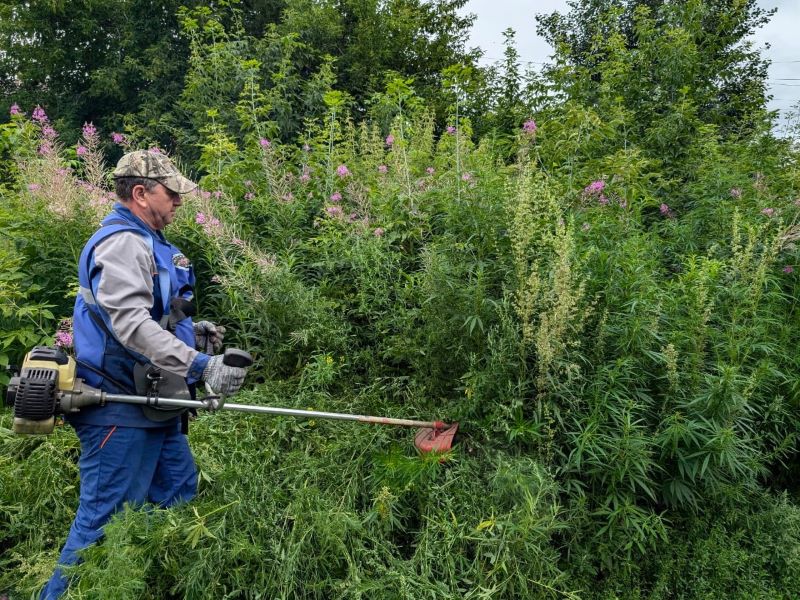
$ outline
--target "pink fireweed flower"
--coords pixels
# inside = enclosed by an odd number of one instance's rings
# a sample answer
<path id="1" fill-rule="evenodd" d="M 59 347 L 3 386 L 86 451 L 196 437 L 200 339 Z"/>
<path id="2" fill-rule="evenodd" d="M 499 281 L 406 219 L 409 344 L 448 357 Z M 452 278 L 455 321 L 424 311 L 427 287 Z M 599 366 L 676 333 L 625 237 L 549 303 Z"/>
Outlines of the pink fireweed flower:
<path id="1" fill-rule="evenodd" d="M 202 198 L 207 200 L 211 198 L 211 192 L 207 191 L 202 191 L 200 195 L 201 195 Z"/>
<path id="2" fill-rule="evenodd" d="M 255 198 L 255 194 L 251 192 L 247 192 L 244 196 L 244 199 L 247 200 L 251 200 Z"/>
<path id="3" fill-rule="evenodd" d="M 331 205 L 326 207 L 326 213 L 331 217 L 341 217 L 343 213 L 342 208 L 336 205 Z"/>
<path id="4" fill-rule="evenodd" d="M 200 225 L 206 224 L 206 217 L 204 213 L 200 212 L 198 212 L 195 217 L 195 222 L 198 224 L 202 224 Z"/>
<path id="5" fill-rule="evenodd" d="M 85 122 L 82 131 L 84 138 L 89 139 L 96 137 L 97 133 L 96 127 L 90 122 Z"/>
<path id="6" fill-rule="evenodd" d="M 156 154 L 164 154 L 164 152 L 160 147 L 156 146 L 152 146 L 147 150 L 151 153 Z"/>
<path id="7" fill-rule="evenodd" d="M 53 149 L 50 143 L 48 142 L 44 142 L 46 143 L 41 144 L 38 149 L 38 154 L 43 155 L 48 155 L 52 153 Z"/>
<path id="8" fill-rule="evenodd" d="M 376 237 L 381 237 L 383 236 L 385 232 L 384 228 L 378 227 L 373 230 L 373 235 Z"/>
<path id="9" fill-rule="evenodd" d="M 9 112 L 11 116 L 17 116 L 23 114 L 18 104 L 15 103 L 11 105 Z"/>
<path id="10" fill-rule="evenodd" d="M 218 218 L 212 217 L 209 223 L 212 227 L 219 227 L 221 224 Z"/>
<path id="11" fill-rule="evenodd" d="M 48 118 L 44 110 L 38 105 L 37 105 L 32 114 L 32 119 L 37 122 L 41 124 L 48 122 Z"/>
<path id="12" fill-rule="evenodd" d="M 787 274 L 789 274 L 793 273 L 794 269 L 791 265 L 788 265 L 783 268 L 783 272 Z"/>
<path id="13" fill-rule="evenodd" d="M 732 198 L 736 199 L 740 199 L 742 196 L 742 192 L 740 188 L 734 187 L 730 189 L 729 193 Z"/>
<path id="14" fill-rule="evenodd" d="M 41 187 L 40 184 L 34 183 L 30 183 L 27 187 L 29 191 L 34 192 L 38 191 Z"/>
<path id="15" fill-rule="evenodd" d="M 127 140 L 125 135 L 120 133 L 114 132 L 112 132 L 111 136 L 113 143 L 119 145 L 123 145 L 127 144 Z"/>
<path id="16" fill-rule="evenodd" d="M 339 192 L 334 192 L 330 197 L 330 201 L 337 203 L 341 201 L 342 199 L 342 194 Z"/>
<path id="17" fill-rule="evenodd" d="M 592 182 L 584 188 L 583 193 L 586 195 L 600 194 L 604 189 L 606 184 L 604 180 L 600 179 Z"/>
<path id="18" fill-rule="evenodd" d="M 259 141 L 260 146 L 265 149 L 270 147 L 271 145 L 271 141 L 265 138 L 260 138 Z"/>
<path id="19" fill-rule="evenodd" d="M 427 169 L 426 167 L 426 172 L 428 175 L 432 175 L 435 173 L 435 169 L 432 167 L 428 167 Z"/>
<path id="20" fill-rule="evenodd" d="M 223 194 L 224 193 L 220 190 L 217 190 L 212 194 L 215 199 L 219 199 L 222 198 Z"/>
<path id="21" fill-rule="evenodd" d="M 309 173 L 304 171 L 300 177 L 300 181 L 303 183 L 307 183 L 310 181 L 311 177 Z"/>
<path id="22" fill-rule="evenodd" d="M 395 139 L 393 135 L 391 134 L 390 134 L 386 137 L 385 141 L 386 145 L 391 147 L 394 143 Z"/>
<path id="23" fill-rule="evenodd" d="M 446 131 L 447 133 L 452 135 L 453 134 L 456 132 L 456 128 L 452 126 L 447 126 Z"/>
<path id="24" fill-rule="evenodd" d="M 337 167 L 336 172 L 338 176 L 342 178 L 346 177 L 351 174 L 347 166 L 343 164 L 342 164 Z"/>
<path id="25" fill-rule="evenodd" d="M 56 346 L 63 348 L 68 348 L 72 347 L 73 341 L 73 337 L 71 333 L 67 331 L 58 331 L 55 335 L 54 342 Z"/>
<path id="26" fill-rule="evenodd" d="M 609 204 L 609 200 L 605 195 L 601 194 L 600 194 L 598 198 L 598 203 L 604 206 L 605 206 Z"/>
<path id="27" fill-rule="evenodd" d="M 660 211 L 661 215 L 666 216 L 670 215 L 671 211 L 670 207 L 665 203 L 660 204 Z"/>
<path id="28" fill-rule="evenodd" d="M 76 149 L 76 152 L 78 156 L 82 156 L 87 154 L 88 152 L 88 148 L 82 145 L 78 145 Z"/>
<path id="29" fill-rule="evenodd" d="M 775 209 L 773 208 L 764 208 L 760 213 L 764 215 L 771 218 L 775 213 Z"/>
<path id="30" fill-rule="evenodd" d="M 461 179 L 466 182 L 472 180 L 472 176 L 471 173 L 467 172 L 466 172 L 462 174 Z"/>
<path id="31" fill-rule="evenodd" d="M 43 138 L 51 140 L 57 138 L 57 133 L 55 129 L 49 125 L 45 125 L 42 129 L 42 134 Z"/>
<path id="32" fill-rule="evenodd" d="M 378 168 L 378 172 L 382 174 L 384 174 L 388 172 L 388 168 L 387 165 L 379 165 Z"/>
<path id="33" fill-rule="evenodd" d="M 528 135 L 532 135 L 536 133 L 537 129 L 537 125 L 533 119 L 528 119 L 523 125 L 523 132 Z"/>

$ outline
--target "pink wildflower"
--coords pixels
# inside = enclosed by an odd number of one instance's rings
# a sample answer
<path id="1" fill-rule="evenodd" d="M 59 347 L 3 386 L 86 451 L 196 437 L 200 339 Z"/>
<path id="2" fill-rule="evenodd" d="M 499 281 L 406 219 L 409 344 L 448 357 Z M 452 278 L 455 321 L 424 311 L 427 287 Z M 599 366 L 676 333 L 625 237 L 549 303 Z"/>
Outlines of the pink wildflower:
<path id="1" fill-rule="evenodd" d="M 282 201 L 288 203 L 292 202 L 294 199 L 294 197 L 292 192 L 287 192 L 289 193 L 284 194 L 281 198 Z"/>
<path id="2" fill-rule="evenodd" d="M 220 279 L 219 275 L 214 275 L 211 277 L 211 281 L 212 283 L 216 283 L 218 284 L 222 282 L 221 277 Z"/>
<path id="3" fill-rule="evenodd" d="M 48 142 L 44 142 L 46 143 L 41 144 L 38 149 L 38 154 L 43 155 L 48 155 L 52 153 L 53 149 L 50 143 Z"/>
<path id="4" fill-rule="evenodd" d="M 394 143 L 395 139 L 393 135 L 391 134 L 390 134 L 385 138 L 386 145 L 391 147 Z"/>
<path id="5" fill-rule="evenodd" d="M 38 191 L 41 187 L 40 184 L 34 183 L 30 183 L 27 187 L 29 191 L 34 192 Z"/>
<path id="6" fill-rule="evenodd" d="M 206 223 L 206 217 L 204 213 L 200 212 L 198 212 L 195 217 L 195 221 L 197 224 L 201 224 L 201 225 Z"/>
<path id="7" fill-rule="evenodd" d="M 731 197 L 735 199 L 740 199 L 742 196 L 742 192 L 740 188 L 734 187 L 732 188 L 731 188 L 729 192 Z"/>
<path id="8" fill-rule="evenodd" d="M 63 348 L 68 348 L 72 347 L 73 342 L 73 338 L 72 334 L 68 331 L 59 331 L 55 334 L 55 338 L 54 342 L 56 346 Z"/>
<path id="9" fill-rule="evenodd" d="M 113 143 L 117 144 L 118 145 L 123 145 L 127 144 L 127 140 L 125 135 L 120 133 L 114 132 L 111 135 Z"/>
<path id="10" fill-rule="evenodd" d="M 472 180 L 472 176 L 471 173 L 467 172 L 465 172 L 464 174 L 463 172 L 461 179 L 466 182 Z"/>
<path id="11" fill-rule="evenodd" d="M 605 186 L 605 181 L 601 179 L 594 181 L 585 187 L 583 193 L 586 195 L 600 194 L 604 190 Z"/>
<path id="12" fill-rule="evenodd" d="M 32 114 L 32 119 L 42 124 L 48 122 L 48 118 L 44 110 L 38 105 L 37 105 Z"/>
<path id="13" fill-rule="evenodd" d="M 661 215 L 665 216 L 669 216 L 671 212 L 670 208 L 666 203 L 662 203 L 660 206 L 660 211 Z"/>
<path id="14" fill-rule="evenodd" d="M 619 202 L 620 207 L 624 209 L 627 207 L 627 201 L 623 199 L 620 199 Z"/>
<path id="15" fill-rule="evenodd" d="M 590 229 L 590 225 L 588 222 L 584 222 L 581 228 L 583 231 L 587 231 Z"/>
<path id="16" fill-rule="evenodd" d="M 342 194 L 339 192 L 334 192 L 330 197 L 330 201 L 336 203 L 340 202 L 342 199 Z"/>
<path id="17" fill-rule="evenodd" d="M 163 150 L 157 146 L 153 146 L 147 150 L 150 151 L 148 152 L 155 154 L 164 154 Z"/>
<path id="18" fill-rule="evenodd" d="M 783 268 L 783 272 L 787 274 L 789 274 L 793 273 L 794 269 L 792 266 L 788 265 Z"/>
<path id="19" fill-rule="evenodd" d="M 239 247 L 244 247 L 245 243 L 243 240 L 235 236 L 232 240 L 232 244 Z"/>
<path id="20" fill-rule="evenodd" d="M 764 215 L 771 218 L 775 213 L 775 209 L 773 208 L 764 208 L 760 213 Z"/>
<path id="21" fill-rule="evenodd" d="M 255 198 L 255 194 L 251 192 L 247 192 L 244 196 L 244 199 L 250 201 L 248 200 L 252 200 Z"/>
<path id="22" fill-rule="evenodd" d="M 251 180 L 245 180 L 244 182 L 244 186 L 247 187 L 252 187 L 253 183 Z"/>
<path id="23" fill-rule="evenodd" d="M 378 172 L 382 174 L 384 174 L 388 172 L 388 168 L 387 165 L 379 165 L 378 168 Z"/>
<path id="24" fill-rule="evenodd" d="M 260 138 L 259 143 L 261 147 L 265 149 L 270 147 L 271 145 L 271 141 L 265 138 Z"/>
<path id="25" fill-rule="evenodd" d="M 381 237 L 383 236 L 385 232 L 384 228 L 379 227 L 374 229 L 373 234 L 376 237 Z"/>
<path id="26" fill-rule="evenodd" d="M 218 218 L 212 217 L 209 223 L 212 227 L 219 227 L 221 224 Z"/>
<path id="27" fill-rule="evenodd" d="M 311 178 L 310 174 L 306 171 L 305 170 L 300 177 L 300 182 L 305 183 L 309 182 Z"/>
<path id="28" fill-rule="evenodd" d="M 12 104 L 9 111 L 11 116 L 17 116 L 23 114 L 18 105 L 19 104 L 13 103 L 15 104 Z"/>
<path id="29" fill-rule="evenodd" d="M 215 199 L 219 199 L 223 196 L 223 192 L 220 190 L 218 190 L 214 192 L 213 195 Z"/>
<path id="30" fill-rule="evenodd" d="M 58 135 L 55 129 L 49 125 L 45 125 L 42 129 L 42 135 L 44 138 L 52 140 Z"/>
<path id="31" fill-rule="evenodd" d="M 329 216 L 334 217 L 338 217 L 342 216 L 343 212 L 341 207 L 336 205 L 326 206 L 326 212 Z"/>
<path id="32" fill-rule="evenodd" d="M 85 121 L 82 131 L 84 138 L 89 139 L 95 138 L 97 134 L 97 128 L 90 122 L 86 123 Z"/>
<path id="33" fill-rule="evenodd" d="M 532 135 L 536 133 L 537 129 L 537 125 L 533 119 L 530 119 L 525 121 L 523 125 L 523 132 L 528 135 Z"/>
<path id="34" fill-rule="evenodd" d="M 342 164 L 337 167 L 336 172 L 338 176 L 342 178 L 346 177 L 351 174 L 350 173 L 350 172 L 346 165 Z"/>
<path id="35" fill-rule="evenodd" d="M 200 195 L 201 195 L 202 198 L 207 200 L 211 198 L 211 192 L 207 191 L 202 191 Z"/>
<path id="36" fill-rule="evenodd" d="M 428 167 L 427 169 L 426 167 L 426 172 L 428 175 L 432 175 L 435 173 L 435 169 L 432 167 Z"/>
<path id="37" fill-rule="evenodd" d="M 447 133 L 452 135 L 453 134 L 456 132 L 456 128 L 452 126 L 447 126 L 446 131 Z"/>
<path id="38" fill-rule="evenodd" d="M 82 145 L 78 145 L 76 149 L 77 155 L 80 156 L 86 155 L 88 152 L 88 148 Z"/>
<path id="39" fill-rule="evenodd" d="M 600 194 L 598 198 L 598 202 L 602 205 L 604 206 L 609 204 L 609 200 L 605 195 L 601 194 Z"/>

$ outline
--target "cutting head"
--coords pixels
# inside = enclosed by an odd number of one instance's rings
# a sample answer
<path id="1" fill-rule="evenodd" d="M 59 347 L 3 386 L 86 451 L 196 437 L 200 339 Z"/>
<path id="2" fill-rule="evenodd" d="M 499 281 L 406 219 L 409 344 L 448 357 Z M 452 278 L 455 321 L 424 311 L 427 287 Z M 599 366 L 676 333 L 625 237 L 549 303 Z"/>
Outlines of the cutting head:
<path id="1" fill-rule="evenodd" d="M 453 423 L 449 425 L 443 424 L 439 427 L 425 428 L 419 430 L 415 437 L 415 445 L 421 452 L 444 452 L 452 448 L 453 440 L 459 425 L 458 423 Z"/>

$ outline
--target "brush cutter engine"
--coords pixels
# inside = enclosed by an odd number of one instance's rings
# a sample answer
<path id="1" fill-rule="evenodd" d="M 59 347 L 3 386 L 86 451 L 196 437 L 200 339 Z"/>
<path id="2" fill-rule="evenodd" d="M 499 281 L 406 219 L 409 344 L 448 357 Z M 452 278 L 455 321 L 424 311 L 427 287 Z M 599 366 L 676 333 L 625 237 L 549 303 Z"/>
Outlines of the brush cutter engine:
<path id="1" fill-rule="evenodd" d="M 105 392 L 84 384 L 83 380 L 75 376 L 76 366 L 75 360 L 58 348 L 44 347 L 36 347 L 26 355 L 19 375 L 10 380 L 6 397 L 7 403 L 13 407 L 14 420 L 13 429 L 15 433 L 38 434 L 52 434 L 56 415 L 77 412 L 84 406 L 105 404 Z"/>

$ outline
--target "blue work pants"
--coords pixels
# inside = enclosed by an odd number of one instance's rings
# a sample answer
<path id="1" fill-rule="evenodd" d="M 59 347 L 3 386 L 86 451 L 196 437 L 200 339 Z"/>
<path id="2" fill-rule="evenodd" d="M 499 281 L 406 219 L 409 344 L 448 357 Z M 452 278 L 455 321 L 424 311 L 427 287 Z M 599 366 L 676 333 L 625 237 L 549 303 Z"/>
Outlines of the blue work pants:
<path id="1" fill-rule="evenodd" d="M 186 436 L 180 433 L 180 425 L 157 428 L 142 428 L 115 426 L 101 426 L 75 423 L 74 427 L 81 443 L 80 469 L 80 500 L 77 512 L 59 559 L 59 565 L 39 597 L 43 600 L 52 600 L 61 597 L 69 583 L 60 566 L 75 564 L 79 560 L 77 552 L 102 538 L 104 526 L 116 512 L 122 509 L 125 503 L 141 505 L 147 502 L 163 507 L 190 500 L 196 494 L 197 474 Z"/>

